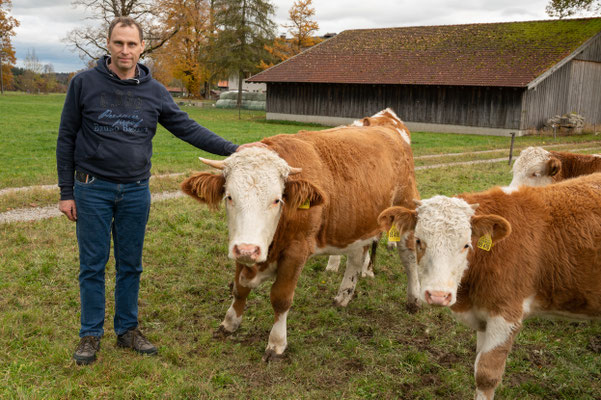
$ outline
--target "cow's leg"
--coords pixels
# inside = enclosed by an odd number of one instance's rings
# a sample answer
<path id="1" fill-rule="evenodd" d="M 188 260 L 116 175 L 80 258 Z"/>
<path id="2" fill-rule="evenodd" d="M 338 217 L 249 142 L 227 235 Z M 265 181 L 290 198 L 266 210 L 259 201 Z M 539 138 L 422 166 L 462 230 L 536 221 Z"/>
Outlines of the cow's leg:
<path id="1" fill-rule="evenodd" d="M 246 302 L 246 300 L 251 290 L 250 287 L 243 286 L 240 282 L 240 276 L 246 267 L 240 264 L 237 264 L 235 277 L 233 287 L 232 289 L 233 299 L 232 303 L 226 313 L 224 319 L 215 333 L 215 336 L 222 336 L 230 334 L 237 330 L 240 325 Z"/>
<path id="2" fill-rule="evenodd" d="M 337 272 L 339 268 L 341 261 L 341 257 L 343 256 L 337 255 L 331 255 L 333 256 L 329 256 L 328 263 L 325 270 L 328 271 Z"/>
<path id="3" fill-rule="evenodd" d="M 287 346 L 287 314 L 292 304 L 295 290 L 297 283 L 304 261 L 300 264 L 296 263 L 292 260 L 287 260 L 280 263 L 276 278 L 272 286 L 270 294 L 270 298 L 274 312 L 275 320 L 269 336 L 268 342 L 263 359 L 265 362 L 277 360 L 281 358 Z"/>
<path id="4" fill-rule="evenodd" d="M 359 248 L 347 254 L 347 263 L 344 276 L 339 288 L 338 293 L 334 299 L 335 304 L 342 307 L 346 307 L 354 293 L 355 289 L 363 263 L 363 248 Z"/>
<path id="5" fill-rule="evenodd" d="M 361 273 L 361 277 L 369 277 L 373 278 L 374 277 L 373 266 L 373 261 L 370 256 L 370 250 L 372 246 L 368 245 L 363 247 L 363 261 Z"/>
<path id="6" fill-rule="evenodd" d="M 407 275 L 407 301 L 406 308 L 408 312 L 413 313 L 417 312 L 419 309 L 419 300 L 420 284 L 418 278 L 418 269 L 416 256 L 413 243 L 412 244 L 413 237 L 410 233 L 406 233 L 397 244 L 398 253 Z"/>
<path id="7" fill-rule="evenodd" d="M 520 324 L 511 323 L 499 316 L 488 319 L 485 331 L 480 335 L 478 335 L 478 346 L 480 348 L 476 358 L 474 372 L 476 384 L 476 393 L 475 398 L 478 400 L 493 400 L 496 387 L 500 384 L 505 367 L 506 360 L 518 331 Z"/>

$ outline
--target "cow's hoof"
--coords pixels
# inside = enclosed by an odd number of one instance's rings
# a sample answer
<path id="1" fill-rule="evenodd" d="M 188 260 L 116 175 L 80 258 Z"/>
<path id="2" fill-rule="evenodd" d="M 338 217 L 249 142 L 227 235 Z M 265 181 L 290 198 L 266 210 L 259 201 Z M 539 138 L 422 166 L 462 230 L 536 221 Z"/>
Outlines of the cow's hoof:
<path id="1" fill-rule="evenodd" d="M 409 314 L 413 314 L 417 313 L 420 309 L 420 307 L 417 303 L 417 301 L 410 301 L 406 303 L 406 310 Z"/>
<path id="2" fill-rule="evenodd" d="M 213 333 L 213 338 L 216 339 L 222 339 L 227 338 L 227 337 L 232 335 L 234 333 L 225 329 L 223 325 L 220 325 Z"/>
<path id="3" fill-rule="evenodd" d="M 362 272 L 361 275 L 364 279 L 366 277 L 370 278 L 374 278 L 375 276 L 373 271 L 372 270 L 369 270 Z"/>
<path id="4" fill-rule="evenodd" d="M 270 349 L 267 349 L 264 354 L 264 355 L 262 359 L 264 362 L 278 362 L 282 361 L 285 357 L 284 353 L 280 354 L 277 354 L 274 350 Z"/>
<path id="5" fill-rule="evenodd" d="M 346 307 L 350 301 L 352 296 L 336 296 L 333 301 L 333 304 L 338 307 Z"/>

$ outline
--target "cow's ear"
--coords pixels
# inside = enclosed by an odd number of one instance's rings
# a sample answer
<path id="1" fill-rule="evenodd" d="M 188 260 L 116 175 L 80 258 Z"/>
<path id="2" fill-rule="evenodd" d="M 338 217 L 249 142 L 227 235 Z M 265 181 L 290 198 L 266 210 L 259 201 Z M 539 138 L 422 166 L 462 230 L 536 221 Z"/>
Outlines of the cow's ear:
<path id="1" fill-rule="evenodd" d="M 286 180 L 284 194 L 285 203 L 291 211 L 298 208 L 308 200 L 311 207 L 323 204 L 325 200 L 325 197 L 322 190 L 306 180 L 299 179 L 297 180 Z"/>
<path id="2" fill-rule="evenodd" d="M 364 117 L 366 118 L 361 119 L 361 124 L 364 126 L 370 126 L 371 124 L 370 119 L 368 117 Z"/>
<path id="3" fill-rule="evenodd" d="M 201 202 L 206 204 L 215 209 L 219 206 L 224 194 L 225 179 L 223 175 L 218 175 L 206 172 L 200 172 L 188 178 L 180 185 L 183 192 Z"/>
<path id="4" fill-rule="evenodd" d="M 497 243 L 507 237 L 511 232 L 511 224 L 504 218 L 497 215 L 490 214 L 488 215 L 475 215 L 471 218 L 472 234 L 475 238 L 479 238 L 487 234 L 491 236 L 493 243 Z"/>
<path id="5" fill-rule="evenodd" d="M 417 212 L 404 207 L 396 206 L 394 207 L 390 207 L 384 210 L 378 217 L 378 223 L 385 231 L 389 231 L 393 225 L 396 225 L 401 233 L 414 230 L 417 222 Z"/>
<path id="6" fill-rule="evenodd" d="M 561 161 L 554 157 L 552 157 L 547 161 L 546 166 L 546 175 L 552 177 L 556 175 L 560 172 L 561 168 Z"/>

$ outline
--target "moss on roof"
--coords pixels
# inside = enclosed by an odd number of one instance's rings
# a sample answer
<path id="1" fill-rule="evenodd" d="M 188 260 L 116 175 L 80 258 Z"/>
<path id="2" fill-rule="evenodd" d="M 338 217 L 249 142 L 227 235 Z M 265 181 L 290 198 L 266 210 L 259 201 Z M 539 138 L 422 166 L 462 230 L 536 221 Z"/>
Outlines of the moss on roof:
<path id="1" fill-rule="evenodd" d="M 558 20 L 481 24 L 431 26 L 352 30 L 345 31 L 291 59 L 250 78 L 256 82 L 305 82 L 462 85 L 495 86 L 524 86 L 572 53 L 587 40 L 601 32 L 601 18 Z"/>

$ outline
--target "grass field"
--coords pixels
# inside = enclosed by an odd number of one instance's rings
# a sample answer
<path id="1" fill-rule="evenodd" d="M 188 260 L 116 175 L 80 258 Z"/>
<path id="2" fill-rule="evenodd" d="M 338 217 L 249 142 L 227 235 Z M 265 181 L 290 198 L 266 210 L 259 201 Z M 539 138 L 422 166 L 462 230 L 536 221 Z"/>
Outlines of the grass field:
<path id="1" fill-rule="evenodd" d="M 475 354 L 475 334 L 455 321 L 448 310 L 425 309 L 412 316 L 405 312 L 405 277 L 396 255 L 380 247 L 375 278 L 359 280 L 356 296 L 345 310 L 331 304 L 343 274 L 325 273 L 326 257 L 314 257 L 305 266 L 288 319 L 288 349 L 284 361 L 266 364 L 261 359 L 273 321 L 268 282 L 251 293 L 242 325 L 235 335 L 225 340 L 211 337 L 230 304 L 229 284 L 233 278 L 234 264 L 226 257 L 227 232 L 223 210 L 215 213 L 188 198 L 153 203 L 146 239 L 140 298 L 141 329 L 160 347 L 158 357 L 143 357 L 116 347 L 112 318 L 113 313 L 114 261 L 107 268 L 107 314 L 104 338 L 97 362 L 87 367 L 76 366 L 71 357 L 78 340 L 79 313 L 78 258 L 74 224 L 63 218 L 0 225 L 0 399 L 465 399 L 474 396 L 473 365 Z M 504 380 L 497 392 L 498 399 L 601 399 L 601 325 L 597 322 L 529 320 L 518 337 L 508 361 Z M 30 96 L 11 93 L 0 97 L 0 188 L 56 184 L 55 143 L 64 96 Z M 412 137 L 417 166 L 507 156 L 508 138 L 413 132 Z M 480 190 L 510 181 L 511 171 L 506 162 L 418 170 L 417 179 L 422 197 Z M 188 107 L 189 114 L 205 126 L 240 144 L 267 136 L 322 127 L 266 122 L 262 112 L 243 112 L 239 121 L 237 111 Z M 153 174 L 184 173 L 153 179 L 152 192 L 176 190 L 184 175 L 200 168 L 197 157 L 206 155 L 160 129 L 154 143 Z M 0 196 L 0 210 L 55 204 L 59 196 L 56 189 L 37 189 Z M 601 152 L 599 137 L 594 134 L 554 138 L 544 136 L 516 138 L 515 146 L 564 144 L 564 148 L 597 148 L 586 152 Z M 499 148 L 499 153 L 419 158 L 424 155 L 481 151 Z"/>

